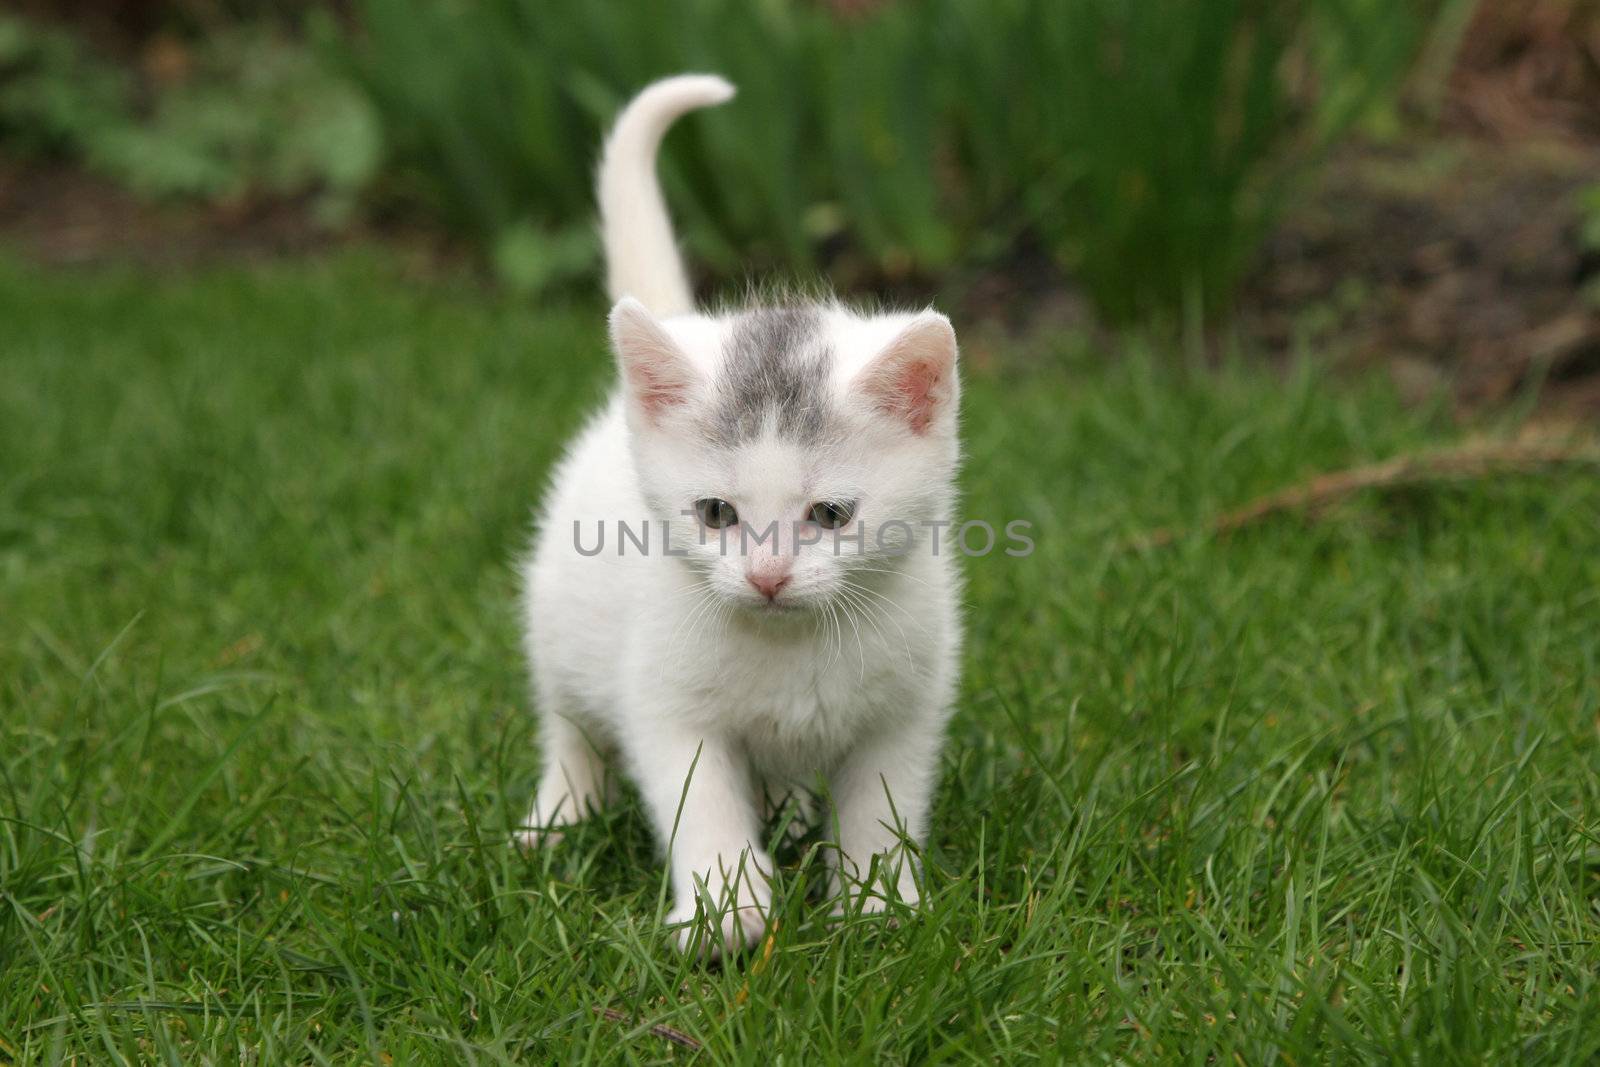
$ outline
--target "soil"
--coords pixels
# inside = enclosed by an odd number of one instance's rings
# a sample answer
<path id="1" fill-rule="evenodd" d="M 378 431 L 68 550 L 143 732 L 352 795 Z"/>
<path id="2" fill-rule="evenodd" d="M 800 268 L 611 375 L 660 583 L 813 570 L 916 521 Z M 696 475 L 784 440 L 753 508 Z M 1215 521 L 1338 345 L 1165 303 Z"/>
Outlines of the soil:
<path id="1" fill-rule="evenodd" d="M 1309 306 L 1327 310 L 1322 339 L 1352 352 L 1356 362 L 1386 364 L 1403 389 L 1420 397 L 1448 387 L 1462 409 L 1492 406 L 1534 390 L 1545 407 L 1588 420 L 1600 417 L 1600 245 L 1583 228 L 1600 224 L 1600 115 L 1600 3 L 1593 0 L 1495 0 L 1481 3 L 1467 28 L 1440 103 L 1437 138 L 1395 146 L 1352 145 L 1334 160 L 1316 190 L 1270 240 L 1243 300 L 1243 318 L 1269 346 L 1285 349 Z"/>
<path id="2" fill-rule="evenodd" d="M 66 265 L 125 260 L 152 266 L 186 266 L 224 260 L 251 260 L 300 254 L 325 248 L 342 239 L 315 226 L 302 203 L 261 201 L 225 205 L 159 204 L 140 198 L 110 182 L 70 166 L 0 160 L 0 238 L 45 265 Z"/>
<path id="3" fill-rule="evenodd" d="M 1514 150 L 1478 140 L 1458 138 L 1405 149 L 1359 146 L 1334 159 L 1314 196 L 1271 237 L 1260 266 L 1242 298 L 1241 317 L 1247 332 L 1271 350 L 1285 352 L 1307 344 L 1345 352 L 1359 365 L 1386 364 L 1404 392 L 1420 400 L 1448 388 L 1462 410 L 1502 404 L 1536 388 L 1547 405 L 1575 415 L 1600 415 L 1600 251 L 1583 245 L 1579 198 L 1600 179 L 1600 151 L 1563 142 L 1523 143 Z"/>

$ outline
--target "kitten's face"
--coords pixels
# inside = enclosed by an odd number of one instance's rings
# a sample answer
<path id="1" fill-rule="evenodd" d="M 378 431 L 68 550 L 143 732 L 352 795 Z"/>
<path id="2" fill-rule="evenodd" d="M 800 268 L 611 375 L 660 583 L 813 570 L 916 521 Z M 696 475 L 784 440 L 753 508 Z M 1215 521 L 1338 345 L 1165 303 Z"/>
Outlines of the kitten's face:
<path id="1" fill-rule="evenodd" d="M 831 601 L 871 601 L 875 577 L 898 567 L 907 551 L 925 551 L 932 524 L 948 519 L 957 456 L 955 339 L 947 320 L 935 313 L 862 317 L 828 306 L 758 309 L 720 318 L 689 316 L 657 322 L 637 303 L 623 300 L 612 313 L 612 336 L 621 369 L 636 466 L 656 518 L 669 520 L 673 544 L 711 593 L 750 612 L 774 617 L 824 609 Z"/>

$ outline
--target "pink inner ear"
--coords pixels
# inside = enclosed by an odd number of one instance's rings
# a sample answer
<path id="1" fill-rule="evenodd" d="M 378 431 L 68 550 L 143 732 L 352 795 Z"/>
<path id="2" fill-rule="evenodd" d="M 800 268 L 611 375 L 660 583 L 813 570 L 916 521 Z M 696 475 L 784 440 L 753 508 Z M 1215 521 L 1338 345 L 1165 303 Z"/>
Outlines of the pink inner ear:
<path id="1" fill-rule="evenodd" d="M 686 402 L 689 397 L 689 384 L 674 365 L 673 357 L 669 356 L 661 362 L 647 361 L 630 363 L 628 371 L 636 398 L 643 409 L 653 415 Z"/>
<path id="2" fill-rule="evenodd" d="M 927 360 L 910 360 L 896 367 L 878 394 L 879 408 L 906 421 L 913 433 L 920 435 L 926 433 L 932 421 L 934 413 L 943 393 L 944 370 L 937 364 Z"/>
<path id="3" fill-rule="evenodd" d="M 611 326 L 613 345 L 634 401 L 647 416 L 658 417 L 667 410 L 689 402 L 697 382 L 695 372 L 671 338 L 638 302 L 625 297 L 612 311 Z"/>
<path id="4" fill-rule="evenodd" d="M 943 407 L 952 403 L 956 392 L 953 376 L 956 357 L 955 337 L 946 318 L 929 312 L 919 317 L 903 330 L 869 365 L 861 381 L 861 388 L 879 410 L 901 421 L 917 436 L 930 433 Z"/>

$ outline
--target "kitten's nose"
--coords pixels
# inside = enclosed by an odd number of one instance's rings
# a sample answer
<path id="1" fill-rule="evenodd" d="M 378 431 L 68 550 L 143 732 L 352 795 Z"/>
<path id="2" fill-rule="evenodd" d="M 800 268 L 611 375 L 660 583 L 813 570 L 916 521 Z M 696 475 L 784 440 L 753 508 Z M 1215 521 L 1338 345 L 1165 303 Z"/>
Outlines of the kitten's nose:
<path id="1" fill-rule="evenodd" d="M 747 579 L 754 588 L 762 594 L 769 602 L 775 600 L 779 591 L 789 583 L 790 575 L 787 571 L 769 570 L 753 570 L 747 573 Z"/>

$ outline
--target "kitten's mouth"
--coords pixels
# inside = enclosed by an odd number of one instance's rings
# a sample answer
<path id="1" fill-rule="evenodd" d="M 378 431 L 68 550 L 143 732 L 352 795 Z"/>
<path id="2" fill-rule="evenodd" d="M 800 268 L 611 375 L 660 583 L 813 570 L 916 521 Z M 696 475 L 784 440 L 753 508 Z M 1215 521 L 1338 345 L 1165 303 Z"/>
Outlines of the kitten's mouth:
<path id="1" fill-rule="evenodd" d="M 747 599 L 743 601 L 745 608 L 753 615 L 759 617 L 784 617 L 802 614 L 810 608 L 810 602 L 790 597 L 772 599 Z"/>

